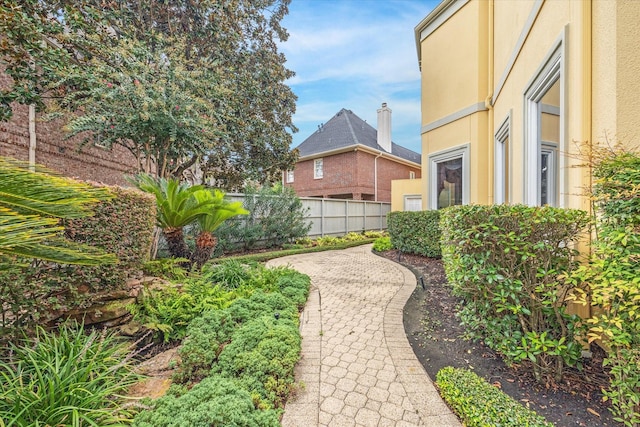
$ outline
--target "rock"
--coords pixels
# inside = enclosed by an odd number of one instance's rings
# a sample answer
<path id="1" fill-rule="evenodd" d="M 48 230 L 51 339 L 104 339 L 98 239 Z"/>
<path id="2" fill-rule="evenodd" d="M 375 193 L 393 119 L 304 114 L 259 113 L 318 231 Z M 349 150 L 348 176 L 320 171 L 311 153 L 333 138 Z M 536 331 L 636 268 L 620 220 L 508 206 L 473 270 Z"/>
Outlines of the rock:
<path id="1" fill-rule="evenodd" d="M 121 335 L 132 337 L 136 335 L 142 328 L 142 325 L 138 322 L 134 320 L 133 320 L 120 326 L 119 331 Z"/>
<path id="2" fill-rule="evenodd" d="M 126 316 L 130 314 L 127 306 L 136 302 L 136 298 L 128 297 L 129 298 L 108 301 L 103 304 L 94 305 L 85 309 L 77 309 L 67 312 L 64 316 L 70 319 L 74 319 L 80 322 L 84 321 L 85 324 L 90 325 L 98 323 L 108 322 Z M 122 322 L 117 322 L 115 323 L 119 324 Z"/>

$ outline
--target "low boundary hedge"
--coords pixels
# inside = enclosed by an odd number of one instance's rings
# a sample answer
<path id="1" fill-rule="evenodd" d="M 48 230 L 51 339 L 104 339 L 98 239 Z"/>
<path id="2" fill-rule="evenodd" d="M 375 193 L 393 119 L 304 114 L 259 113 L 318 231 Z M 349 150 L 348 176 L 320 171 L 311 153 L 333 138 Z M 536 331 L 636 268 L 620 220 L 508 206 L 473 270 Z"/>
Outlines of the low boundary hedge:
<path id="1" fill-rule="evenodd" d="M 500 426 L 505 427 L 553 427 L 553 424 L 547 421 L 541 416 L 516 401 L 496 387 L 490 384 L 472 371 L 450 367 L 446 367 L 437 372 L 436 383 L 440 390 L 440 394 L 452 409 L 462 420 L 465 426 L 472 427 Z"/>

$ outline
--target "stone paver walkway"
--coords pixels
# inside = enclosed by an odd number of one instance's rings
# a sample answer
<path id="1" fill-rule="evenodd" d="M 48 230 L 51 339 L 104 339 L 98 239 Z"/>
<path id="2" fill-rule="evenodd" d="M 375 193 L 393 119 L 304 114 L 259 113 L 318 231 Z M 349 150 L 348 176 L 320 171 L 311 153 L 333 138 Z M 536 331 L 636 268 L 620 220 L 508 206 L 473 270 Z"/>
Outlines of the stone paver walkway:
<path id="1" fill-rule="evenodd" d="M 403 325 L 403 307 L 416 286 L 416 278 L 407 268 L 371 253 L 371 244 L 349 249 L 291 256 L 269 261 L 270 266 L 287 265 L 311 277 L 311 293 L 301 317 L 302 357 L 296 368 L 296 380 L 305 386 L 287 404 L 282 422 L 283 427 L 310 427 L 317 426 L 340 427 L 360 426 L 364 427 L 405 426 L 444 427 L 462 426 L 441 399 L 432 382 L 415 356 L 406 337 Z"/>

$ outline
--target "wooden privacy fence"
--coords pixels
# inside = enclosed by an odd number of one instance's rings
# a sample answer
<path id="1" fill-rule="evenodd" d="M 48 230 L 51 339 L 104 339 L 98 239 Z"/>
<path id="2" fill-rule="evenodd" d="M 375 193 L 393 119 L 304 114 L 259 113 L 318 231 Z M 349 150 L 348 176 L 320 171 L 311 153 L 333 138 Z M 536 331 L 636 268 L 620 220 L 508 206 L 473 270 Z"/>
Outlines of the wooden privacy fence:
<path id="1" fill-rule="evenodd" d="M 306 197 L 300 197 L 304 210 L 308 210 L 305 221 L 312 224 L 308 237 L 340 236 L 351 232 L 376 231 L 388 229 L 386 217 L 391 208 L 390 203 L 382 202 L 335 199 L 326 199 Z M 231 201 L 244 201 L 245 194 L 226 194 Z"/>
<path id="2" fill-rule="evenodd" d="M 310 238 L 329 235 L 338 236 L 353 232 L 360 232 L 374 230 L 383 230 L 387 229 L 386 216 L 391 208 L 390 203 L 367 201 L 311 198 L 301 198 L 303 205 L 309 208 L 307 220 L 313 224 L 308 234 Z"/>

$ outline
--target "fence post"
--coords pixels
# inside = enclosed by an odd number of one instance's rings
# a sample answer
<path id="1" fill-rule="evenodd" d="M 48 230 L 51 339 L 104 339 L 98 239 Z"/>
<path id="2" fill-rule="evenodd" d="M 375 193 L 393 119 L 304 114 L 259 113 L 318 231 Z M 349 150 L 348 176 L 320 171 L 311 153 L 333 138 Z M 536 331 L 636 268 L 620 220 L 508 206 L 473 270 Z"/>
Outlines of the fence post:
<path id="1" fill-rule="evenodd" d="M 345 234 L 349 233 L 349 201 L 347 200 L 345 200 Z"/>

